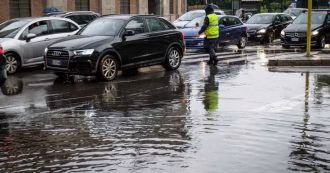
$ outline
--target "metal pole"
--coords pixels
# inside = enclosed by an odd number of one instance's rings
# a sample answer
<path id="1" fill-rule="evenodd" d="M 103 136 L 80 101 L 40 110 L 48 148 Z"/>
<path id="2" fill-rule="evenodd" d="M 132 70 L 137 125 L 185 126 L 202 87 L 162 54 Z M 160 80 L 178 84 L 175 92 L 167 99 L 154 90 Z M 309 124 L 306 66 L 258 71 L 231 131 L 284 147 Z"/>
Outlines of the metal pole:
<path id="1" fill-rule="evenodd" d="M 307 39 L 306 54 L 307 57 L 310 57 L 311 45 L 311 17 L 312 13 L 311 15 L 312 7 L 312 0 L 308 0 L 308 17 L 307 32 Z"/>

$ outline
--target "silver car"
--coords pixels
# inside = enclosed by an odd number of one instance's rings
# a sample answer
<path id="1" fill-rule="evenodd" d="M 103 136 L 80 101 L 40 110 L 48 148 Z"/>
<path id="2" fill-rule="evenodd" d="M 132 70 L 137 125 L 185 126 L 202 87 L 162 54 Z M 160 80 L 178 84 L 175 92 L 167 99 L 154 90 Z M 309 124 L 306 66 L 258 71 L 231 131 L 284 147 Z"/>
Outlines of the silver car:
<path id="1" fill-rule="evenodd" d="M 45 48 L 59 39 L 68 36 L 73 35 L 79 31 L 80 27 L 79 25 L 70 19 L 54 17 L 39 17 L 35 18 L 32 17 L 28 18 L 20 18 L 9 20 L 1 24 L 0 25 L 0 46 L 3 50 L 7 58 L 7 63 L 6 67 L 8 74 L 12 74 L 18 71 L 22 67 L 32 66 L 36 65 L 43 64 L 44 60 L 43 56 Z"/>

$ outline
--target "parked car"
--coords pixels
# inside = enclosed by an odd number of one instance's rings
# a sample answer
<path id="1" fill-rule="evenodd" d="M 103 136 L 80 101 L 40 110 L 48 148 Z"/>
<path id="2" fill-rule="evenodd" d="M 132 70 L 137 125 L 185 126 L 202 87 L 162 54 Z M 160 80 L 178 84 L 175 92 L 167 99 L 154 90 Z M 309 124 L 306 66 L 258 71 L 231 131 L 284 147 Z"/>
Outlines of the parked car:
<path id="1" fill-rule="evenodd" d="M 184 26 L 193 20 L 200 17 L 205 17 L 205 10 L 192 10 L 194 11 L 190 11 L 184 14 L 172 23 L 178 28 L 184 28 Z M 214 10 L 215 14 L 220 15 L 225 15 L 224 11 L 217 9 Z"/>
<path id="2" fill-rule="evenodd" d="M 280 34 L 283 29 L 292 22 L 292 19 L 290 15 L 279 13 L 259 13 L 261 14 L 256 14 L 251 17 L 245 24 L 247 27 L 248 37 L 249 41 L 257 41 L 263 43 L 269 43 L 273 42 L 274 39 L 279 38 L 280 38 Z"/>
<path id="3" fill-rule="evenodd" d="M 129 15 L 112 15 L 99 18 L 89 24 L 76 35 L 59 41 L 49 46 L 45 51 L 45 66 L 47 70 L 57 72 L 58 75 L 65 74 L 95 75 L 99 78 L 106 81 L 112 80 L 116 77 L 118 70 L 122 70 L 135 69 L 140 67 L 161 64 L 168 70 L 175 70 L 180 66 L 184 51 L 183 35 L 169 22 L 160 17 L 144 15 L 131 16 Z"/>
<path id="4" fill-rule="evenodd" d="M 74 21 L 82 27 L 99 17 L 102 16 L 98 13 L 96 13 L 92 11 L 74 11 L 70 12 L 61 12 L 47 13 L 46 16 L 60 17 L 67 18 L 68 18 Z"/>
<path id="5" fill-rule="evenodd" d="M 281 33 L 281 41 L 282 45 L 284 48 L 288 48 L 291 46 L 306 46 L 307 38 L 307 11 L 306 13 L 302 13 L 294 20 L 292 24 L 288 25 Z M 323 12 L 319 11 L 316 11 L 312 12 L 312 23 L 311 30 L 312 28 L 311 39 L 311 44 L 312 46 L 316 46 L 319 48 L 324 48 L 326 43 L 330 43 L 330 16 L 329 11 L 325 11 Z"/>
<path id="6" fill-rule="evenodd" d="M 34 65 L 43 64 L 44 59 L 43 57 L 45 48 L 52 43 L 61 38 L 69 36 L 77 33 L 80 28 L 79 25 L 69 19 L 53 17 L 41 17 L 37 18 L 19 18 L 10 20 L 0 24 L 0 46 L 2 48 L 7 59 L 7 70 L 8 74 L 12 74 L 17 72 L 21 67 L 33 66 Z"/>
<path id="7" fill-rule="evenodd" d="M 0 47 L 0 84 L 7 78 L 6 63 L 6 59 L 4 55 L 4 53 L 2 47 Z"/>
<path id="8" fill-rule="evenodd" d="M 238 17 L 234 16 L 224 15 L 218 15 L 219 21 L 220 33 L 219 42 L 219 46 L 228 45 L 236 45 L 240 48 L 244 48 L 246 46 L 247 40 L 247 28 Z M 196 36 L 202 25 L 203 25 L 204 17 L 199 17 L 189 23 L 182 29 L 180 30 L 184 33 L 186 48 L 188 49 L 192 48 L 193 49 L 199 49 L 204 48 L 204 40 L 205 36 L 203 33 L 198 39 Z"/>
<path id="9" fill-rule="evenodd" d="M 308 10 L 305 8 L 289 8 L 287 9 L 286 9 L 283 13 L 290 15 L 292 19 L 294 19 L 302 13 L 303 12 Z"/>

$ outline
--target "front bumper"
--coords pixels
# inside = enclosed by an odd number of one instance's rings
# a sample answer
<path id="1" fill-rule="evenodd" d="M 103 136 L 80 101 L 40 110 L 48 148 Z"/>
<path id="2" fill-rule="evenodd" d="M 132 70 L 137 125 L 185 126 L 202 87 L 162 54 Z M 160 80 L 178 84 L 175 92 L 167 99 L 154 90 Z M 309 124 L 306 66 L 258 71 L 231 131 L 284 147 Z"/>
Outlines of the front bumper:
<path id="1" fill-rule="evenodd" d="M 281 44 L 287 46 L 306 46 L 307 44 L 307 37 L 295 37 L 281 36 Z M 313 46 L 317 46 L 318 42 L 318 38 L 319 37 L 315 36 L 311 38 L 311 45 Z"/>
<path id="2" fill-rule="evenodd" d="M 261 34 L 254 32 L 250 33 L 252 32 L 249 33 L 248 31 L 248 40 L 251 41 L 258 41 L 256 42 L 264 41 L 265 37 L 265 34 Z"/>
<path id="3" fill-rule="evenodd" d="M 70 51 L 67 56 L 62 57 L 58 56 L 59 57 L 51 56 L 45 56 L 45 70 L 49 71 L 65 73 L 71 74 L 86 75 L 92 75 L 96 74 L 96 62 L 94 57 L 97 56 L 95 53 L 90 56 L 74 56 Z"/>

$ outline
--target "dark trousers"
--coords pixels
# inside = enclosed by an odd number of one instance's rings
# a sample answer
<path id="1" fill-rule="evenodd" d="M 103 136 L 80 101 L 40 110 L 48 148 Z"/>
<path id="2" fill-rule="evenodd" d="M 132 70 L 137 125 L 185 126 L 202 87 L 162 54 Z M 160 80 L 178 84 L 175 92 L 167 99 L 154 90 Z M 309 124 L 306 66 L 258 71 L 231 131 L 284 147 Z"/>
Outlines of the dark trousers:
<path id="1" fill-rule="evenodd" d="M 210 39 L 206 38 L 204 40 L 204 46 L 206 50 L 209 54 L 210 56 L 210 63 L 216 63 L 217 61 L 216 57 L 216 53 L 215 50 L 218 42 L 218 38 L 214 38 Z"/>

